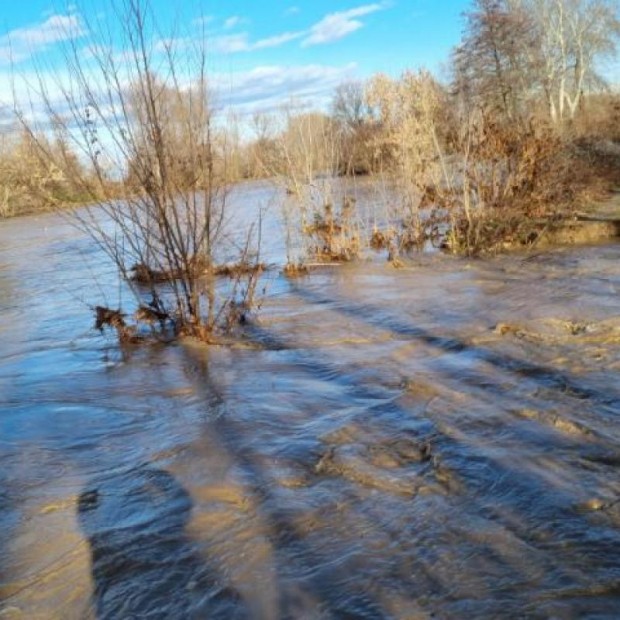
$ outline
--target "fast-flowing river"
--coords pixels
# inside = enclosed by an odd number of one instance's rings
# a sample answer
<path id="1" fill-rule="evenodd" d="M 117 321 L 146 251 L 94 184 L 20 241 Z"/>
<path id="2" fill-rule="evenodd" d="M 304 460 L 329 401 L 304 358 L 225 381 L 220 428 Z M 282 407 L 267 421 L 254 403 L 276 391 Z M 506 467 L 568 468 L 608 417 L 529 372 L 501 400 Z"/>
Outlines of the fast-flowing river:
<path id="1" fill-rule="evenodd" d="M 542 253 L 473 261 L 423 254 L 397 270 L 379 260 L 332 267 L 292 281 L 270 271 L 259 319 L 246 329 L 244 346 L 208 348 L 187 342 L 119 350 L 115 338 L 95 332 L 89 304 L 116 305 L 126 293 L 92 242 L 58 215 L 0 221 L 0 619 L 258 618 L 262 619 L 335 618 L 618 618 L 620 603 L 620 244 L 560 248 Z M 269 190 L 259 185 L 237 190 L 236 201 L 268 199 Z"/>

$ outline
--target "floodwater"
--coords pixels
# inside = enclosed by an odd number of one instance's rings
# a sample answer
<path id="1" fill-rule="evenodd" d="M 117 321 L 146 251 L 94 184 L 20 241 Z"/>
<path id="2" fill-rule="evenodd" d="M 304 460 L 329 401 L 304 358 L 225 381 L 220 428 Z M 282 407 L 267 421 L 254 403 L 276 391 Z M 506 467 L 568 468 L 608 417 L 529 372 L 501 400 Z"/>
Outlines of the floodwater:
<path id="1" fill-rule="evenodd" d="M 555 249 L 544 253 L 470 262 L 439 255 L 420 255 L 400 270 L 376 260 L 326 269 L 290 282 L 271 271 L 260 317 L 245 329 L 244 346 L 207 348 L 191 343 L 146 346 L 120 351 L 113 337 L 96 333 L 88 304 L 116 304 L 125 293 L 91 241 L 55 215 L 0 221 L 0 619 L 270 618 L 618 618 L 620 611 L 620 244 Z M 266 198 L 266 188 L 249 186 L 238 192 L 237 200 Z"/>

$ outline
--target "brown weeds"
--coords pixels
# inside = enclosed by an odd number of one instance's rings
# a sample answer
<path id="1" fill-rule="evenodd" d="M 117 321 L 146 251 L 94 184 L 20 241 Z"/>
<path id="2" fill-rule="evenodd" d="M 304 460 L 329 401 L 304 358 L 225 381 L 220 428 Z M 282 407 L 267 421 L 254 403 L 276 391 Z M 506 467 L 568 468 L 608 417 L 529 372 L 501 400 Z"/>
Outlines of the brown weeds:
<path id="1" fill-rule="evenodd" d="M 457 148 L 461 153 L 460 175 L 464 179 L 459 187 L 439 196 L 439 206 L 444 206 L 451 226 L 443 244 L 454 253 L 476 255 L 537 243 L 541 236 L 554 231 L 572 217 L 577 208 L 595 196 L 602 196 L 605 188 L 609 189 L 614 175 L 620 172 L 620 153 L 607 157 L 607 167 L 596 161 L 592 151 L 569 137 L 563 136 L 554 128 L 532 119 L 524 124 L 515 123 L 509 124 L 484 114 L 480 114 L 471 120 L 468 131 L 462 135 Z"/>
<path id="2" fill-rule="evenodd" d="M 353 260 L 359 255 L 360 249 L 359 237 L 352 223 L 352 219 L 355 201 L 345 196 L 339 211 L 335 212 L 332 203 L 328 202 L 323 205 L 323 212 L 315 212 L 313 223 L 305 226 L 303 232 L 311 240 L 310 251 L 314 259 L 327 262 L 345 262 Z"/>
<path id="3" fill-rule="evenodd" d="M 286 277 L 291 278 L 299 277 L 303 275 L 307 275 L 309 273 L 309 269 L 307 265 L 303 263 L 287 263 L 284 267 L 282 272 Z"/>
<path id="4" fill-rule="evenodd" d="M 125 320 L 125 316 L 120 310 L 116 310 L 101 306 L 95 306 L 95 319 L 96 317 L 95 328 L 103 332 L 105 326 L 116 330 L 118 339 L 121 344 L 132 344 L 142 342 L 143 338 L 137 331 L 135 327 L 127 324 Z"/>
<path id="5" fill-rule="evenodd" d="M 213 268 L 213 275 L 235 279 L 244 276 L 260 276 L 263 272 L 267 270 L 267 266 L 263 263 L 252 263 L 246 260 L 236 263 L 219 265 Z"/>

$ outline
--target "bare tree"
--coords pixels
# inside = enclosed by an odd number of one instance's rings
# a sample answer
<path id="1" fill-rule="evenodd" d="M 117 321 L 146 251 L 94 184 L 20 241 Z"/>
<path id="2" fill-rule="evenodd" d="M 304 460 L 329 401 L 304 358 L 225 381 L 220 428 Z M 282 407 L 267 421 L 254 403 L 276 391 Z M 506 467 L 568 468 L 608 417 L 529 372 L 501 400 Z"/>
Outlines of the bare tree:
<path id="1" fill-rule="evenodd" d="M 349 81 L 341 84 L 335 90 L 331 105 L 333 118 L 348 128 L 353 129 L 363 124 L 367 118 L 368 114 L 368 110 L 365 99 L 364 84 L 359 81 Z"/>
<path id="2" fill-rule="evenodd" d="M 371 112 L 366 99 L 366 85 L 360 81 L 350 81 L 340 84 L 335 90 L 331 104 L 331 113 L 337 127 L 341 143 L 341 172 L 346 175 L 365 174 L 371 173 L 374 168 L 374 163 L 371 145 L 373 130 Z"/>
<path id="3" fill-rule="evenodd" d="M 620 33 L 620 6 L 616 0 L 515 0 L 514 4 L 531 14 L 535 22 L 541 61 L 541 72 L 539 78 L 552 121 L 561 121 L 567 117 L 574 119 L 586 87 L 603 85 L 604 81 L 597 71 L 596 64 L 598 60 L 615 54 Z"/>
<path id="4" fill-rule="evenodd" d="M 511 121 L 530 111 L 529 103 L 543 97 L 552 121 L 559 122 L 567 118 L 574 118 L 586 87 L 603 85 L 604 81 L 596 70 L 597 60 L 615 54 L 620 30 L 619 7 L 617 0 L 475 0 L 472 10 L 465 14 L 466 20 L 462 43 L 454 50 L 455 90 L 469 103 L 499 111 Z"/>
<path id="5" fill-rule="evenodd" d="M 536 52 L 538 45 L 535 28 L 530 16 L 526 11 L 507 0 L 475 0 L 472 10 L 465 14 L 465 28 L 462 41 L 454 53 L 455 84 L 457 92 L 472 106 L 484 106 L 502 114 L 507 119 L 516 119 L 523 110 L 523 105 L 531 93 L 532 78 L 537 75 L 538 56 Z"/>

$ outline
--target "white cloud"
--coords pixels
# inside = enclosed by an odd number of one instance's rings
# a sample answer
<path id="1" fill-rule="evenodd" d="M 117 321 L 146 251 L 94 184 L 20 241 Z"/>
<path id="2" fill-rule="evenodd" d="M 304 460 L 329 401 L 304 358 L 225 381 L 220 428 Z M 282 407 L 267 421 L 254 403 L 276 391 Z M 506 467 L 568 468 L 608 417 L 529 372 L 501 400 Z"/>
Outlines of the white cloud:
<path id="1" fill-rule="evenodd" d="M 300 38 L 304 36 L 305 32 L 287 32 L 282 34 L 258 40 L 254 43 L 252 49 L 262 49 L 276 47 Z"/>
<path id="2" fill-rule="evenodd" d="M 225 54 L 229 54 L 243 52 L 247 52 L 276 47 L 305 36 L 305 32 L 287 32 L 258 40 L 254 42 L 250 41 L 247 33 L 219 36 L 210 41 L 214 51 Z"/>
<path id="3" fill-rule="evenodd" d="M 299 14 L 301 10 L 299 6 L 291 6 L 285 10 L 285 15 L 294 15 Z"/>
<path id="4" fill-rule="evenodd" d="M 42 23 L 15 29 L 0 38 L 0 63 L 18 62 L 24 60 L 56 43 L 79 38 L 86 33 L 79 16 L 74 13 L 68 14 L 51 14 Z"/>
<path id="5" fill-rule="evenodd" d="M 65 69 L 58 71 L 21 70 L 15 75 L 11 69 L 6 70 L 0 70 L 0 93 L 12 99 L 14 96 L 14 101 L 3 101 L 0 107 L 7 105 L 12 110 L 15 105 L 28 121 L 34 125 L 36 130 L 45 130 L 49 127 L 50 118 L 46 100 L 59 116 L 64 116 L 67 112 L 66 94 L 71 92 L 71 88 L 73 76 L 69 70 Z"/>
<path id="6" fill-rule="evenodd" d="M 384 4 L 375 3 L 360 6 L 346 11 L 336 12 L 327 15 L 320 21 L 310 28 L 308 37 L 302 42 L 302 46 L 308 46 L 329 43 L 340 39 L 358 30 L 364 26 L 363 22 L 356 18 L 365 16 L 384 9 Z"/>
<path id="7" fill-rule="evenodd" d="M 224 23 L 224 28 L 229 30 L 242 23 L 242 18 L 239 16 L 231 16 L 231 17 L 225 20 Z"/>
<path id="8" fill-rule="evenodd" d="M 220 102 L 225 106 L 232 106 L 240 112 L 250 112 L 257 109 L 265 110 L 274 109 L 292 99 L 311 101 L 317 104 L 327 101 L 336 86 L 354 75 L 357 66 L 354 62 L 340 67 L 313 64 L 295 67 L 274 65 L 260 66 L 249 71 L 226 75 L 212 76 L 212 82 L 215 86 Z"/>
<path id="9" fill-rule="evenodd" d="M 328 43 L 340 39 L 364 26 L 363 22 L 359 18 L 387 8 L 386 4 L 382 3 L 365 4 L 349 10 L 329 14 L 308 29 L 304 30 L 286 32 L 254 41 L 251 41 L 247 32 L 231 34 L 224 34 L 215 37 L 210 41 L 211 49 L 216 52 L 224 54 L 247 52 L 276 47 L 294 40 L 302 39 L 301 47 Z M 238 16 L 234 16 L 224 21 L 224 28 L 229 29 L 245 21 Z M 286 12 L 290 14 L 300 11 L 298 7 L 292 6 Z"/>
<path id="10" fill-rule="evenodd" d="M 248 51 L 251 49 L 247 33 L 241 33 L 243 34 L 226 35 L 213 38 L 208 45 L 215 51 L 224 54 L 229 54 Z"/>

